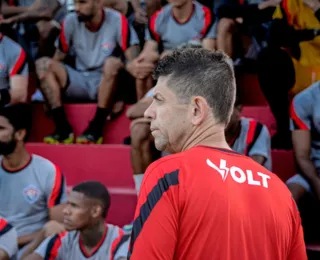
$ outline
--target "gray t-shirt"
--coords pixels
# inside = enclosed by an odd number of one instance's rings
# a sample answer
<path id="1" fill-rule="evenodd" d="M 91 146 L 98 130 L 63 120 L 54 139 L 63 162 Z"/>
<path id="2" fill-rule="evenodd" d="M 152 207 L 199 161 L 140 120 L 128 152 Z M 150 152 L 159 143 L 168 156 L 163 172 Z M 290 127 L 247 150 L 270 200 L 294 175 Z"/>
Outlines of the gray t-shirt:
<path id="1" fill-rule="evenodd" d="M 28 76 L 28 66 L 25 52 L 17 43 L 13 41 L 9 38 L 0 34 L 0 89 L 10 89 L 10 78 L 19 75 Z"/>
<path id="2" fill-rule="evenodd" d="M 178 22 L 173 15 L 172 11 L 172 7 L 169 3 L 160 10 L 154 14 L 152 16 L 146 29 L 145 40 L 154 40 L 158 42 L 161 47 L 165 50 L 172 50 L 178 48 L 182 45 L 192 41 L 193 42 L 200 42 L 204 39 L 209 38 L 215 38 L 213 25 L 214 21 L 213 15 L 210 9 L 206 7 L 195 1 L 194 4 L 194 9 L 192 14 L 188 20 L 183 24 Z"/>
<path id="3" fill-rule="evenodd" d="M 15 256 L 18 251 L 18 240 L 17 233 L 14 227 L 10 224 L 3 218 L 0 217 L 0 249 L 4 250 L 8 255 L 12 259 L 14 255 Z"/>
<path id="4" fill-rule="evenodd" d="M 318 81 L 295 96 L 291 105 L 290 111 L 291 119 L 291 123 L 290 125 L 291 131 L 298 130 L 302 130 L 309 131 L 311 135 L 311 159 L 314 163 L 316 168 L 319 169 L 320 167 L 320 82 Z"/>
<path id="5" fill-rule="evenodd" d="M 2 158 L 0 158 L 1 167 L 0 168 L 0 215 L 7 219 L 7 221 L 15 227 L 19 236 L 27 235 L 41 229 L 48 220 L 49 216 L 49 209 L 61 203 L 66 202 L 66 185 L 64 177 L 60 170 L 55 164 L 44 158 L 37 155 L 32 155 L 30 161 L 24 167 L 13 172 L 5 169 L 2 164 Z"/>
<path id="6" fill-rule="evenodd" d="M 241 129 L 238 136 L 235 140 L 231 148 L 236 152 L 250 156 L 256 155 L 263 156 L 266 160 L 263 166 L 269 170 L 273 169 L 272 168 L 271 149 L 271 140 L 269 132 L 266 126 L 260 123 L 255 120 L 250 118 L 246 118 L 242 117 L 241 120 Z"/>
<path id="7" fill-rule="evenodd" d="M 45 259 L 68 260 L 66 259 L 75 260 L 99 260 L 112 259 L 116 260 L 122 257 L 126 258 L 128 253 L 129 243 L 129 235 L 125 235 L 123 231 L 118 227 L 107 223 L 107 231 L 105 235 L 99 243 L 95 250 L 90 254 L 87 253 L 81 241 L 80 236 L 80 232 L 78 231 L 65 232 L 61 234 L 50 237 L 43 241 L 41 245 L 37 248 L 35 252 L 43 258 Z"/>
<path id="8" fill-rule="evenodd" d="M 95 32 L 89 31 L 86 27 L 84 23 L 79 21 L 77 15 L 74 13 L 69 13 L 66 17 L 62 25 L 60 37 L 56 43 L 56 47 L 60 49 L 62 52 L 67 53 L 71 50 L 74 54 L 76 63 L 75 68 L 79 71 L 89 71 L 96 70 L 102 72 L 103 66 L 106 58 L 113 56 L 119 57 L 124 52 L 131 46 L 134 45 L 139 44 L 138 38 L 135 31 L 130 26 L 125 16 L 115 10 L 109 9 L 103 9 L 103 19 L 100 28 Z"/>

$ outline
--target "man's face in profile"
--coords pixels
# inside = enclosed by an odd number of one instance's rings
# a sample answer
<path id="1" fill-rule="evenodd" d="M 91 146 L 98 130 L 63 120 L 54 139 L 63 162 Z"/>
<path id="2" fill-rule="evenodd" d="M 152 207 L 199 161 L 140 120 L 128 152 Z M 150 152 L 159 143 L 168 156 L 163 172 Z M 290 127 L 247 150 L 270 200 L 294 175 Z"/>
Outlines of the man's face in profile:
<path id="1" fill-rule="evenodd" d="M 180 147 L 182 141 L 187 133 L 187 129 L 192 126 L 188 117 L 188 104 L 185 104 L 179 101 L 176 95 L 167 85 L 168 81 L 168 77 L 160 77 L 154 89 L 153 101 L 145 113 L 145 117 L 146 117 L 151 119 L 151 125 L 150 126 L 151 132 L 155 140 L 155 145 L 158 150 L 162 151 L 166 151 L 172 153 L 179 152 L 176 147 Z"/>

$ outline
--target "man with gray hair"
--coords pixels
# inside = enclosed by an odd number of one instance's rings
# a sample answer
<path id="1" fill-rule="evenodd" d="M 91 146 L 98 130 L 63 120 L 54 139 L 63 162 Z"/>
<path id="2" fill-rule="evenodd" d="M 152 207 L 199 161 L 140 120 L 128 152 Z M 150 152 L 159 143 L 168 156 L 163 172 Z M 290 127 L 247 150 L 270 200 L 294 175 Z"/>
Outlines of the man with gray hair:
<path id="1" fill-rule="evenodd" d="M 159 61 L 154 73 L 157 80 L 153 96 L 153 101 L 144 115 L 151 120 L 150 127 L 157 149 L 173 154 L 160 159 L 149 166 L 145 174 L 140 191 L 131 239 L 131 244 L 128 257 L 132 260 L 144 259 L 153 260 L 217 259 L 262 260 L 307 260 L 300 217 L 296 205 L 284 183 L 275 175 L 250 158 L 231 150 L 225 139 L 225 128 L 229 121 L 234 104 L 236 88 L 234 74 L 230 59 L 224 53 L 192 48 L 175 51 Z"/>

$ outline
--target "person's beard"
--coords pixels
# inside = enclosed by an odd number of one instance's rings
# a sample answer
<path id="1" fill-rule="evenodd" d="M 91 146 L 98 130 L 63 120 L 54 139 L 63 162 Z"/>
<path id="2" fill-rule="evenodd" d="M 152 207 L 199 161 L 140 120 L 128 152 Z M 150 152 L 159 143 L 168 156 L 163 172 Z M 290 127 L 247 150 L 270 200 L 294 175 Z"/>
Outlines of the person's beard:
<path id="1" fill-rule="evenodd" d="M 1 142 L 0 140 L 0 155 L 6 156 L 12 154 L 14 151 L 16 147 L 17 142 L 13 138 L 8 142 Z"/>
<path id="2" fill-rule="evenodd" d="M 85 22 L 90 21 L 93 17 L 93 15 L 86 15 L 78 14 L 77 18 L 78 16 L 78 21 L 81 22 Z"/>

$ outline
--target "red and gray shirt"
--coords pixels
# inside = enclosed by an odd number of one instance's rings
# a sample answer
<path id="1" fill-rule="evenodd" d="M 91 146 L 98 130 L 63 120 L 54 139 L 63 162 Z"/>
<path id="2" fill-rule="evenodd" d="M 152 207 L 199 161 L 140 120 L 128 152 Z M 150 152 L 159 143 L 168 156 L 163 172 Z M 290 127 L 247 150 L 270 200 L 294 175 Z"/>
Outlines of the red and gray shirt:
<path id="1" fill-rule="evenodd" d="M 0 35 L 0 89 L 10 89 L 10 78 L 17 75 L 28 76 L 28 67 L 26 55 L 25 51 L 15 42 L 9 38 L 1 34 Z"/>
<path id="2" fill-rule="evenodd" d="M 255 120 L 250 118 L 246 118 L 242 117 L 241 120 L 241 127 L 239 132 L 232 141 L 230 145 L 233 150 L 239 153 L 249 156 L 261 156 L 265 158 L 265 162 L 263 166 L 269 170 L 273 169 L 272 168 L 271 149 L 271 138 L 268 130 L 266 126 L 260 123 Z"/>
<path id="3" fill-rule="evenodd" d="M 18 233 L 18 236 L 28 235 L 40 230 L 49 219 L 49 209 L 61 203 L 66 202 L 66 185 L 64 177 L 60 170 L 55 164 L 44 158 L 37 155 L 32 155 L 28 163 L 23 167 L 14 171 L 10 171 L 3 166 L 1 157 L 0 161 L 1 165 L 0 170 L 0 215 L 4 217 L 9 223 L 15 227 Z"/>
<path id="4" fill-rule="evenodd" d="M 82 243 L 80 236 L 80 231 L 65 232 L 48 238 L 37 248 L 35 252 L 39 255 L 45 260 L 64 260 L 68 259 L 73 260 L 116 260 L 120 258 L 126 258 L 127 256 L 129 245 L 129 235 L 125 235 L 123 231 L 118 227 L 107 223 L 107 228 L 104 235 L 91 254 L 88 253 Z"/>
<path id="5" fill-rule="evenodd" d="M 3 218 L 0 217 L 0 249 L 4 250 L 8 255 L 10 259 L 17 253 L 18 249 L 18 242 L 17 233 L 14 227 L 10 224 Z"/>
<path id="6" fill-rule="evenodd" d="M 320 82 L 317 82 L 312 85 L 295 96 L 292 102 L 290 110 L 291 118 L 291 131 L 300 130 L 309 131 L 311 135 L 311 153 L 310 158 L 314 163 L 316 168 L 319 169 L 320 167 Z"/>
<path id="7" fill-rule="evenodd" d="M 72 50 L 74 54 L 76 62 L 76 69 L 79 71 L 97 70 L 102 72 L 103 66 L 106 58 L 112 56 L 119 56 L 129 48 L 130 46 L 139 44 L 139 42 L 136 34 L 129 24 L 125 16 L 118 12 L 110 9 L 105 9 L 100 11 L 103 12 L 103 17 L 100 25 L 98 31 L 94 32 L 88 30 L 84 23 L 79 21 L 77 15 L 74 13 L 69 13 L 62 24 L 61 33 L 56 46 L 64 53 L 67 53 Z"/>
<path id="8" fill-rule="evenodd" d="M 204 39 L 209 38 L 215 38 L 213 25 L 214 21 L 213 15 L 210 9 L 206 7 L 195 1 L 193 7 L 193 11 L 188 20 L 183 24 L 178 21 L 173 15 L 172 6 L 168 4 L 154 14 L 150 19 L 148 26 L 146 30 L 146 40 L 152 40 L 157 41 L 163 50 L 172 50 L 178 48 L 178 47 L 191 41 L 196 42 L 200 42 Z"/>

